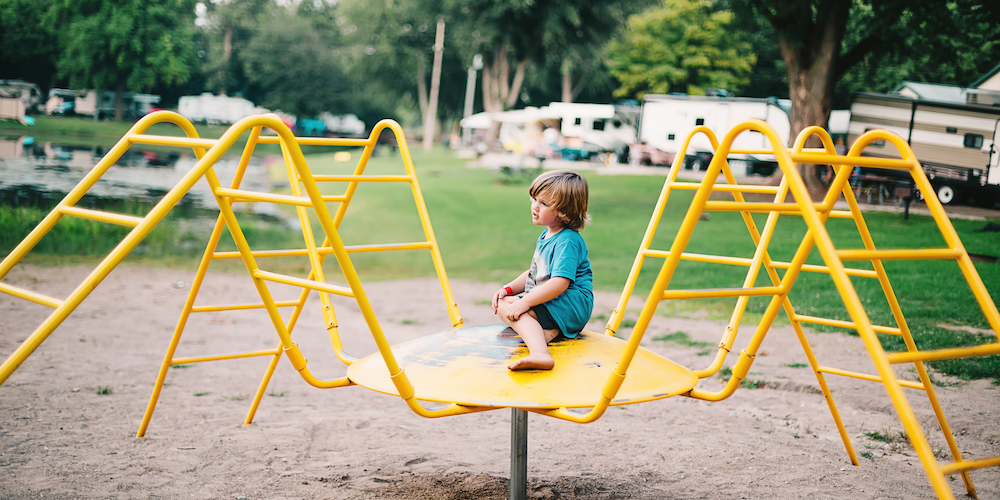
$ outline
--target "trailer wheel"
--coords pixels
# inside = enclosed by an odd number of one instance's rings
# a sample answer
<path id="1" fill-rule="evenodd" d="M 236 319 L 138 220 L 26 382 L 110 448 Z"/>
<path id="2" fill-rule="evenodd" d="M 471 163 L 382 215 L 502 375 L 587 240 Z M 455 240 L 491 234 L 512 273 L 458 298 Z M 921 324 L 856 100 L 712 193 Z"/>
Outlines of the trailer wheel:
<path id="1" fill-rule="evenodd" d="M 947 205 L 953 203 L 957 197 L 957 193 L 953 187 L 947 184 L 942 184 L 936 188 L 937 196 L 939 200 L 943 205 Z"/>

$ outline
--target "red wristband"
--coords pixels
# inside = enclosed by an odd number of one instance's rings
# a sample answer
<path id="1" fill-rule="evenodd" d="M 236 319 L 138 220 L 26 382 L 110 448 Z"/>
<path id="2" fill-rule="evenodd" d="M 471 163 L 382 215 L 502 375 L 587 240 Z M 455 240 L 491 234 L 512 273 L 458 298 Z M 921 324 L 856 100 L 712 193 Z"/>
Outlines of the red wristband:
<path id="1" fill-rule="evenodd" d="M 514 295 L 513 289 L 512 288 L 508 286 L 504 286 L 503 288 L 508 296 L 510 296 Z"/>

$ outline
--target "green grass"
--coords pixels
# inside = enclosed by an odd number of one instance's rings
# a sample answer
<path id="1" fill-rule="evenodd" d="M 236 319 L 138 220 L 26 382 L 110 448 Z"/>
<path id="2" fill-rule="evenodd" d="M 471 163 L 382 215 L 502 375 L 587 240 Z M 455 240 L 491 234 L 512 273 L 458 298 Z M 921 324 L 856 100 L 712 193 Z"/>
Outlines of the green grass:
<path id="1" fill-rule="evenodd" d="M 693 341 L 690 337 L 690 335 L 684 332 L 674 332 L 674 333 L 657 336 L 652 339 L 655 341 L 663 341 L 672 343 L 680 346 L 701 348 L 712 347 L 716 345 L 715 343 L 699 341 Z"/>
<path id="2" fill-rule="evenodd" d="M 888 430 L 867 432 L 864 435 L 870 439 L 891 444 L 908 441 L 906 433 L 902 431 L 892 432 Z"/>
<path id="3" fill-rule="evenodd" d="M 113 390 L 114 389 L 110 386 L 100 386 L 94 391 L 98 395 L 108 395 L 112 394 Z"/>
<path id="4" fill-rule="evenodd" d="M 424 196 L 449 277 L 499 283 L 513 278 L 526 268 L 540 229 L 530 223 L 527 184 L 532 173 L 468 168 L 443 147 L 426 152 L 418 147 L 411 150 Z M 615 292 L 622 288 L 662 187 L 662 177 L 597 175 L 589 170 L 591 223 L 582 233 L 588 244 L 596 289 Z M 990 328 L 954 262 L 932 261 L 894 261 L 885 265 L 910 329 L 921 350 L 990 342 L 991 336 L 948 329 L 938 325 L 965 325 L 982 329 Z M 425 240 L 409 186 L 395 183 L 370 183 L 360 186 L 339 230 L 348 245 Z M 37 247 L 28 261 L 56 265 L 77 260 L 91 261 L 109 252 L 128 229 L 65 217 Z M 201 253 L 212 223 L 194 224 L 177 214 L 159 225 L 128 258 L 145 262 L 192 267 Z M 912 214 L 907 221 L 896 213 L 866 213 L 866 221 L 879 248 L 931 248 L 945 246 L 930 218 Z M 713 213 L 710 220 L 700 221 L 688 245 L 687 252 L 750 257 L 754 248 L 739 214 Z M 433 275 L 434 269 L 427 251 L 352 253 L 353 262 L 363 280 L 381 280 Z M 790 296 L 798 314 L 849 320 L 846 310 L 828 275 L 802 271 Z M 671 279 L 670 289 L 741 287 L 746 268 L 684 261 Z M 44 207 L 0 207 L 0 256 L 9 252 L 47 212 Z M 302 234 L 281 224 L 240 215 L 244 230 L 254 248 L 300 248 Z M 963 379 L 990 378 L 1000 384 L 1000 355 L 932 362 L 937 371 Z M 674 191 L 651 247 L 668 250 L 693 194 L 686 191 Z M 806 230 L 800 218 L 782 216 L 769 250 L 775 260 L 790 261 Z M 968 252 L 1000 256 L 1000 240 L 995 233 L 979 232 L 985 221 L 952 221 Z M 852 281 L 875 324 L 895 324 L 877 280 L 856 277 Z M 674 301 L 661 307 L 660 314 L 683 314 L 687 311 L 702 311 L 709 317 L 728 318 L 736 299 Z M 838 248 L 858 248 L 863 245 L 851 221 L 831 220 L 827 229 Z M 375 174 L 402 174 L 400 156 L 381 146 L 365 172 Z M 332 152 L 307 155 L 314 174 L 351 173 L 355 163 L 335 163 Z M 994 301 L 1000 300 L 1000 263 L 974 264 Z M 309 266 L 304 258 L 262 260 L 265 269 L 305 274 Z M 642 297 L 649 290 L 662 259 L 647 258 L 634 293 Z M 767 306 L 765 298 L 750 299 L 745 320 L 761 317 Z M 115 208 L 124 213 L 142 213 L 149 206 L 126 202 Z M 240 260 L 213 263 L 213 269 L 242 270 Z M 882 339 L 889 351 L 904 349 L 896 336 Z M 323 185 L 327 193 L 342 193 L 345 185 Z M 234 250 L 230 237 L 224 234 L 220 250 Z M 326 271 L 331 282 L 340 279 L 331 264 Z M 822 263 L 817 251 L 813 251 L 806 262 Z M 757 227 L 764 227 L 764 216 L 756 216 Z M 43 120 L 38 130 L 56 126 Z M 770 284 L 765 275 L 756 284 Z M 831 327 L 812 327 L 821 330 L 836 330 Z"/>

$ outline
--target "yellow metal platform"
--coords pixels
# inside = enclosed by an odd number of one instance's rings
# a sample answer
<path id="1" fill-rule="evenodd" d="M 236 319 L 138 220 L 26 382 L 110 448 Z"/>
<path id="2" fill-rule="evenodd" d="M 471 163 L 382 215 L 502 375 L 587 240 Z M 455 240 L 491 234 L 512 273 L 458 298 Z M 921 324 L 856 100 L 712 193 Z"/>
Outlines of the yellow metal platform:
<path id="1" fill-rule="evenodd" d="M 554 370 L 509 371 L 506 365 L 527 354 L 527 349 L 516 333 L 504 324 L 459 328 L 417 338 L 391 348 L 413 385 L 417 400 L 482 407 L 512 407 L 529 409 L 583 408 L 596 406 L 601 395 L 598 390 L 605 382 L 628 345 L 625 341 L 611 336 L 585 331 L 573 339 L 559 338 L 548 346 L 556 362 Z M 694 372 L 641 347 L 637 351 L 621 388 L 610 404 L 617 405 L 644 402 L 682 394 L 692 389 L 698 380 Z M 347 376 L 353 382 L 368 389 L 399 396 L 381 355 L 375 353 L 351 364 Z"/>

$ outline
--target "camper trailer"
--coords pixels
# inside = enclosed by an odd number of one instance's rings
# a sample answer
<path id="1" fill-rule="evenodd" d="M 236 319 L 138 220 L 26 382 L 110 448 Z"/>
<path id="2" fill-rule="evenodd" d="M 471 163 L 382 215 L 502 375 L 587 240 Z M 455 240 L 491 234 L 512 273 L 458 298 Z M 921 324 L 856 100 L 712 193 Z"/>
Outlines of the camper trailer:
<path id="1" fill-rule="evenodd" d="M 986 101 L 981 92 L 967 95 L 967 102 L 938 102 L 911 98 L 906 96 L 865 93 L 856 94 L 852 100 L 848 140 L 851 145 L 861 135 L 871 129 L 885 129 L 902 137 L 910 145 L 932 184 L 940 201 L 945 204 L 973 201 L 978 204 L 991 206 L 1000 200 L 1000 151 L 997 143 L 1000 124 L 1000 105 L 984 105 L 983 102 L 1000 103 L 1000 99 Z M 881 141 L 870 144 L 864 151 L 865 156 L 899 158 L 899 152 L 890 144 Z M 900 175 L 900 172 L 880 171 L 884 175 Z"/>
<path id="2" fill-rule="evenodd" d="M 561 120 L 560 133 L 567 138 L 578 138 L 580 142 L 594 150 L 615 153 L 621 161 L 627 156 L 628 146 L 636 141 L 636 125 L 639 110 L 637 106 L 602 104 L 552 102 L 547 108 L 550 113 Z"/>
<path id="3" fill-rule="evenodd" d="M 211 124 L 229 124 L 234 123 L 245 117 L 257 114 L 269 113 L 266 109 L 255 107 L 251 101 L 241 98 L 222 95 L 217 96 L 206 92 L 199 95 L 185 96 L 180 97 L 178 103 L 178 113 L 194 122 L 205 122 Z"/>
<path id="4" fill-rule="evenodd" d="M 779 107 L 776 99 L 675 95 L 666 95 L 646 95 L 642 106 L 639 130 L 639 142 L 669 154 L 677 154 L 685 139 L 696 126 L 704 125 L 713 131 L 720 140 L 732 128 L 738 124 L 754 118 L 765 121 L 778 133 L 783 143 L 787 143 L 790 127 L 789 116 Z M 777 166 L 773 155 L 730 155 L 730 165 L 734 170 L 741 167 L 748 174 L 770 175 Z M 706 136 L 699 134 L 691 142 L 685 154 L 684 167 L 705 170 L 712 158 L 711 144 Z M 740 135 L 733 144 L 733 149 L 744 150 L 771 149 L 770 145 L 762 134 L 748 132 Z"/>

